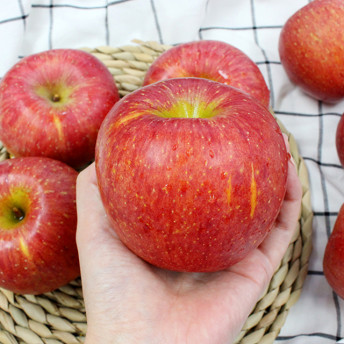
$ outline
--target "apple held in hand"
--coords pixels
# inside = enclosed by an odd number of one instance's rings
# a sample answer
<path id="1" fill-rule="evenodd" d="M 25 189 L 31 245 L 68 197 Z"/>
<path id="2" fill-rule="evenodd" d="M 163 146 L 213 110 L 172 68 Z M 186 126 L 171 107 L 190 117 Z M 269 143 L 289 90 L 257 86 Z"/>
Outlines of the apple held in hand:
<path id="1" fill-rule="evenodd" d="M 230 85 L 239 89 L 249 94 L 254 97 L 267 107 L 269 106 L 269 101 L 270 93 L 264 79 L 257 65 L 245 54 L 240 50 L 230 44 L 219 41 L 206 40 L 202 41 L 196 41 L 179 45 L 168 50 L 159 56 L 152 64 L 146 74 L 143 84 L 147 85 L 152 83 L 170 78 L 185 77 L 197 77 L 204 78 Z"/>
<path id="2" fill-rule="evenodd" d="M 62 286 L 79 276 L 79 264 L 75 238 L 77 218 L 75 199 L 75 190 L 77 173 L 74 169 L 59 161 L 44 157 L 24 157 L 6 160 L 0 163 L 0 286 L 17 293 L 26 294 L 38 294 L 50 291 Z"/>
<path id="3" fill-rule="evenodd" d="M 94 159 L 94 151 L 96 138 L 101 122 L 119 97 L 118 91 L 111 73 L 98 59 L 86 52 L 72 49 L 57 49 L 43 52 L 25 57 L 9 70 L 0 83 L 0 139 L 9 152 L 16 156 L 45 156 L 60 160 L 76 168 L 81 167 Z"/>
<path id="4" fill-rule="evenodd" d="M 344 4 L 342 0 L 317 0 L 310 3 L 298 11 L 288 19 L 281 32 L 279 42 L 279 52 L 281 61 L 289 78 L 303 90 L 314 98 L 328 102 L 334 102 L 339 100 L 344 97 Z"/>
<path id="5" fill-rule="evenodd" d="M 327 243 L 324 256 L 323 263 L 324 274 L 329 284 L 333 289 L 340 297 L 344 299 L 344 205 L 342 205 L 335 223 L 333 230 Z"/>
<path id="6" fill-rule="evenodd" d="M 103 203 L 114 230 L 126 246 L 143 259 L 159 267 L 180 271 L 214 271 L 223 269 L 239 261 L 262 241 L 271 228 L 279 212 L 286 188 L 287 164 L 288 156 L 280 129 L 270 112 L 251 97 L 230 86 L 200 78 L 179 78 L 162 81 L 142 88 L 128 95 L 116 104 L 105 119 L 99 132 L 96 148 L 96 166 L 98 182 Z"/>

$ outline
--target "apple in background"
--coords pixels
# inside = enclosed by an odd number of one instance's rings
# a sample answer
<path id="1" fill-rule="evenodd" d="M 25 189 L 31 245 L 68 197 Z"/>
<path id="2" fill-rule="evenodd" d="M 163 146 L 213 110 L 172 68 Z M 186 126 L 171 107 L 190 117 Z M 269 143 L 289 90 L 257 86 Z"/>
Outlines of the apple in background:
<path id="1" fill-rule="evenodd" d="M 338 156 L 341 163 L 344 168 L 344 114 L 343 114 L 340 119 L 337 126 L 336 135 L 336 147 Z"/>
<path id="2" fill-rule="evenodd" d="M 146 85 L 169 78 L 188 77 L 197 77 L 204 78 L 230 85 L 239 89 L 249 94 L 254 97 L 267 107 L 269 106 L 269 101 L 270 93 L 263 76 L 258 67 L 249 57 L 240 50 L 229 44 L 221 41 L 203 40 L 182 44 L 174 47 L 161 54 L 152 64 L 148 70 L 144 80 L 143 84 Z"/>
<path id="3" fill-rule="evenodd" d="M 341 207 L 332 232 L 326 246 L 323 263 L 324 274 L 329 284 L 336 293 L 344 300 L 344 203 Z"/>
<path id="4" fill-rule="evenodd" d="M 287 20 L 281 32 L 279 42 L 279 52 L 281 61 L 290 80 L 314 98 L 327 102 L 335 102 L 344 97 L 344 0 L 316 0 L 303 7 Z"/>
<path id="5" fill-rule="evenodd" d="M 8 71 L 0 83 L 0 139 L 9 152 L 16 156 L 45 156 L 62 161 L 76 168 L 81 167 L 94 159 L 94 151 L 97 134 L 101 123 L 108 112 L 119 98 L 119 94 L 113 77 L 103 63 L 87 52 L 71 49 L 57 49 L 43 52 L 26 57 L 21 60 Z"/>
<path id="6" fill-rule="evenodd" d="M 96 147 L 96 165 L 97 177 L 103 204 L 114 230 L 125 245 L 140 257 L 154 265 L 171 270 L 203 272 L 221 270 L 239 261 L 260 244 L 272 227 L 280 208 L 285 194 L 288 156 L 280 129 L 270 111 L 251 97 L 233 87 L 205 79 L 189 77 L 164 80 L 142 88 L 126 96 L 115 105 L 105 119 L 99 132 Z"/>
<path id="7" fill-rule="evenodd" d="M 76 195 L 76 184 L 77 172 L 71 167 L 59 161 L 44 157 L 21 157 L 0 162 L 0 286 L 19 294 L 38 294 L 51 291 L 64 285 L 79 276 L 79 266 L 77 249 L 75 240 L 77 219 L 75 199 Z"/>

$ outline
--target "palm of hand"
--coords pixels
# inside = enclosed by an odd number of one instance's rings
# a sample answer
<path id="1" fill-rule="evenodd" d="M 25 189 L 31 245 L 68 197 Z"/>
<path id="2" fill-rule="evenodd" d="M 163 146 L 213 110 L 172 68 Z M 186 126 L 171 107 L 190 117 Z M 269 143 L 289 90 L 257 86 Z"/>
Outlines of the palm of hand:
<path id="1" fill-rule="evenodd" d="M 77 209 L 86 216 L 79 216 L 78 232 L 77 237 L 83 281 L 83 288 L 88 320 L 88 328 L 87 343 L 194 343 L 232 343 L 255 304 L 265 289 L 273 273 L 277 267 L 294 231 L 300 207 L 301 189 L 295 171 L 288 176 L 288 192 L 281 212 L 273 230 L 259 247 L 250 253 L 244 260 L 224 271 L 213 273 L 179 273 L 158 269 L 144 262 L 125 247 L 113 232 L 108 222 L 100 200 L 93 167 L 84 172 L 83 178 L 88 187 L 79 193 L 80 199 L 87 199 L 90 193 L 89 187 L 91 181 L 94 197 L 83 204 L 82 209 Z"/>

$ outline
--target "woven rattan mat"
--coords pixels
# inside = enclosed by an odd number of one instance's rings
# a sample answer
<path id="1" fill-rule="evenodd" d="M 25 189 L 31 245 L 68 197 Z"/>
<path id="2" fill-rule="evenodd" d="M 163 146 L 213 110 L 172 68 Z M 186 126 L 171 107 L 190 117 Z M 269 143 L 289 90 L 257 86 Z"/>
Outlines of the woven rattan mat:
<path id="1" fill-rule="evenodd" d="M 65 286 L 52 292 L 36 296 L 28 295 L 19 295 L 0 288 L 0 344 L 16 344 L 20 343 L 31 344 L 71 344 L 83 342 L 87 326 L 80 278 Z M 295 161 L 303 188 L 302 210 L 294 236 L 287 251 L 262 298 L 258 302 L 246 322 L 235 343 L 246 344 L 264 344 L 273 343 L 284 323 L 290 308 L 299 298 L 308 268 L 308 263 L 312 246 L 312 219 L 313 215 L 311 207 L 308 174 L 304 161 L 300 156 L 297 145 L 293 137 L 279 122 L 282 131 L 288 135 L 291 152 Z M 144 42 L 136 41 L 131 45 L 116 48 L 106 46 L 93 49 L 85 49 L 103 61 L 113 75 L 122 97 L 141 86 L 145 72 L 156 57 L 169 48 L 154 42 Z M 0 146 L 0 161 L 9 158 L 6 150 Z"/>

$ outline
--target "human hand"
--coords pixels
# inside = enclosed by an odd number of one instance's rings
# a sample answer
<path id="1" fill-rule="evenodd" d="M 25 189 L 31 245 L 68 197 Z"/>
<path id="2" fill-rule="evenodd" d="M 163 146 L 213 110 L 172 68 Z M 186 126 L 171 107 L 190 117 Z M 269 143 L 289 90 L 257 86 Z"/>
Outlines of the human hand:
<path id="1" fill-rule="evenodd" d="M 302 193 L 301 187 L 294 164 L 289 160 L 287 191 L 281 210 L 274 227 L 260 246 L 237 264 L 223 271 L 211 273 L 180 273 L 159 269 L 143 261 L 124 246 L 111 228 L 102 205 L 97 185 L 94 164 L 79 174 L 77 185 L 77 203 L 78 217 L 77 240 L 80 261 L 83 290 L 88 324 L 86 344 L 130 343 L 150 344 L 167 343 L 228 344 L 233 342 L 256 303 L 266 288 L 279 264 L 293 235 L 299 216 Z"/>

